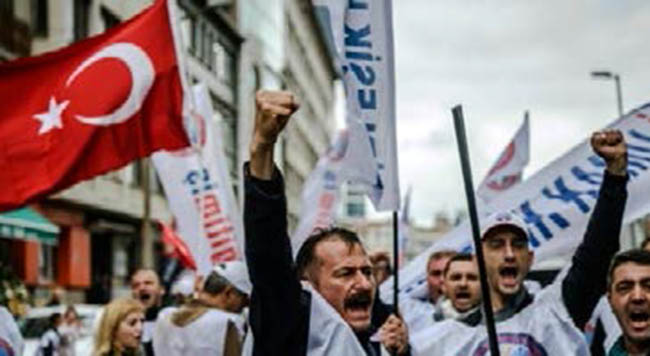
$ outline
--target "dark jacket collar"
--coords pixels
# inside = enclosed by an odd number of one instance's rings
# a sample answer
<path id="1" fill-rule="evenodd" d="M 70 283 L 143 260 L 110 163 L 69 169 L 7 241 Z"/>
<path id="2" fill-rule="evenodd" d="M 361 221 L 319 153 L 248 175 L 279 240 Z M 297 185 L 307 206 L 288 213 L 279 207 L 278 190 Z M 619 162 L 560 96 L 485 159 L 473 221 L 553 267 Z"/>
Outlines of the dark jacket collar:
<path id="1" fill-rule="evenodd" d="M 499 311 L 494 314 L 495 322 L 499 322 L 507 320 L 522 310 L 533 302 L 534 296 L 527 291 L 526 287 L 522 285 L 522 286 L 517 294 L 507 300 L 505 306 Z M 483 317 L 482 308 L 478 308 L 475 312 L 460 320 L 462 322 L 471 326 L 476 326 L 483 322 Z"/>

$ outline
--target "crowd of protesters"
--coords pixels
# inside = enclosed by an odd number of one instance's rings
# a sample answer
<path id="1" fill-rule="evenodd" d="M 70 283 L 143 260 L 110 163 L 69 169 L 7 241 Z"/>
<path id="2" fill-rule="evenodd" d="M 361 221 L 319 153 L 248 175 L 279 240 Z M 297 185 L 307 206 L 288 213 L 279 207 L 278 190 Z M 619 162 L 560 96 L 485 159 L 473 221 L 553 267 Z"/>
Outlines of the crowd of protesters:
<path id="1" fill-rule="evenodd" d="M 256 112 L 249 160 L 244 167 L 245 262 L 232 261 L 216 265 L 206 277 L 183 274 L 168 292 L 154 269 L 138 269 L 131 277 L 131 296 L 113 300 L 105 306 L 95 322 L 93 356 L 152 355 L 165 356 L 188 355 L 379 356 L 386 352 L 392 355 L 485 355 L 489 353 L 477 260 L 473 254 L 444 250 L 433 253 L 426 264 L 427 295 L 402 298 L 399 308 L 384 303 L 379 297 L 378 286 L 393 273 L 388 253 L 369 253 L 355 232 L 339 227 L 317 230 L 293 253 L 287 227 L 287 206 L 283 176 L 274 163 L 274 144 L 299 104 L 291 92 L 261 91 L 256 95 Z M 551 285 L 532 292 L 524 282 L 535 259 L 524 220 L 512 212 L 496 212 L 482 221 L 481 237 L 492 309 L 498 333 L 499 347 L 503 355 L 649 355 L 650 347 L 650 246 L 620 252 L 619 239 L 627 195 L 627 148 L 621 132 L 608 130 L 592 134 L 591 149 L 605 161 L 602 185 L 586 231 L 570 262 Z M 39 344 L 39 355 L 75 355 L 68 341 L 79 336 L 78 315 L 74 309 L 67 309 L 64 314 L 53 313 Z M 0 307 L 0 355 L 22 355 L 23 341 L 19 331 L 6 309 Z M 173 296 L 171 305 L 164 304 L 165 293 Z"/>

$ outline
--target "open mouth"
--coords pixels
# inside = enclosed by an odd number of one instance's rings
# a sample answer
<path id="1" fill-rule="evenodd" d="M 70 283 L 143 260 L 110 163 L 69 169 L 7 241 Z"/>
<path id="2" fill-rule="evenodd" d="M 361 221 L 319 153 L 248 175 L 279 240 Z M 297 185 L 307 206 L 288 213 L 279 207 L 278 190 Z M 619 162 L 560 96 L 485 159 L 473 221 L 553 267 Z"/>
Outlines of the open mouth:
<path id="1" fill-rule="evenodd" d="M 515 286 L 517 282 L 518 273 L 519 271 L 517 267 L 511 266 L 506 266 L 501 268 L 500 267 L 499 274 L 504 284 L 508 286 Z"/>
<path id="2" fill-rule="evenodd" d="M 359 294 L 351 296 L 345 300 L 344 305 L 345 309 L 351 312 L 356 313 L 369 313 L 372 301 L 370 294 L 364 293 L 363 294 Z"/>
<path id="3" fill-rule="evenodd" d="M 147 293 L 141 293 L 139 296 L 140 301 L 144 303 L 146 303 L 150 301 L 152 297 L 151 294 Z"/>
<path id="4" fill-rule="evenodd" d="M 645 310 L 639 310 L 635 311 L 630 311 L 628 315 L 631 322 L 631 326 L 636 330 L 643 330 L 650 327 L 650 313 Z"/>
<path id="5" fill-rule="evenodd" d="M 466 301 L 468 301 L 469 300 L 471 296 L 469 292 L 465 291 L 458 291 L 455 296 L 457 300 Z"/>

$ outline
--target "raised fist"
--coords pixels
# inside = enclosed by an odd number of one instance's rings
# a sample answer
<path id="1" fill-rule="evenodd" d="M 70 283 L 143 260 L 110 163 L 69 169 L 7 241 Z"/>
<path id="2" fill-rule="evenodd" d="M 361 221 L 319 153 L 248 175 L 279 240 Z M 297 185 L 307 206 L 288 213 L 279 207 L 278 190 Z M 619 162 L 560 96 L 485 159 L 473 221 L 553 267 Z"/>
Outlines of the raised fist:
<path id="1" fill-rule="evenodd" d="M 618 130 L 607 129 L 600 131 L 594 133 L 591 138 L 591 146 L 595 153 L 605 160 L 609 173 L 616 175 L 625 176 L 627 171 L 627 148 L 623 134 Z"/>
<path id="2" fill-rule="evenodd" d="M 256 106 L 255 125 L 253 139 L 253 144 L 262 145 L 273 145 L 281 131 L 283 130 L 290 116 L 298 109 L 299 105 L 292 93 L 285 91 L 267 91 L 261 90 L 256 93 Z"/>

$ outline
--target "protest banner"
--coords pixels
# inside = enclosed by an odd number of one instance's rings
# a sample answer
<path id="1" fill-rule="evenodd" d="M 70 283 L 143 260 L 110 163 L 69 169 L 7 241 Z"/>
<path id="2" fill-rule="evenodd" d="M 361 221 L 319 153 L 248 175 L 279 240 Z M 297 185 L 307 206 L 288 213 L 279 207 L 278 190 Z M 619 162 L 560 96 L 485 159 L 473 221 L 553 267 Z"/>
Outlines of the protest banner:
<path id="1" fill-rule="evenodd" d="M 213 113 L 207 88 L 201 84 L 193 86 L 196 111 L 193 116 L 196 120 L 198 131 L 189 135 L 195 140 L 192 147 L 181 151 L 171 152 L 157 152 L 151 157 L 162 183 L 177 225 L 177 233 L 185 242 L 195 262 L 199 275 L 207 275 L 216 263 L 238 259 L 243 259 L 243 221 L 235 200 L 231 182 L 227 169 L 219 132 L 212 121 Z"/>
<path id="2" fill-rule="evenodd" d="M 499 211 L 514 211 L 524 218 L 528 228 L 530 246 L 535 253 L 535 262 L 539 263 L 552 258 L 572 254 L 582 238 L 590 215 L 596 200 L 605 165 L 604 161 L 592 152 L 588 140 L 584 141 L 545 167 L 521 184 L 504 193 L 485 206 L 481 213 L 485 215 Z M 642 217 L 650 211 L 650 202 L 647 198 L 650 185 L 650 103 L 637 108 L 607 127 L 621 130 L 625 136 L 628 145 L 629 171 L 630 181 L 628 185 L 629 196 L 625 211 L 624 222 L 628 223 Z M 472 250 L 469 222 L 465 222 L 435 242 L 400 271 L 400 292 L 418 296 L 426 294 L 426 262 L 429 255 L 435 251 L 449 249 L 468 252 Z M 387 301 L 392 299 L 392 280 L 388 279 L 381 287 L 381 295 Z"/>
<path id="3" fill-rule="evenodd" d="M 366 192 L 378 211 L 399 211 L 400 200 L 395 122 L 395 92 L 392 14 L 392 0 L 371 1 L 367 0 L 348 1 L 336 0 L 313 0 L 315 13 L 322 26 L 335 62 L 335 67 L 340 70 L 345 87 L 346 97 L 346 120 L 349 130 L 360 130 L 364 139 L 351 144 L 345 158 L 347 170 L 357 172 L 351 180 L 366 188 Z"/>

